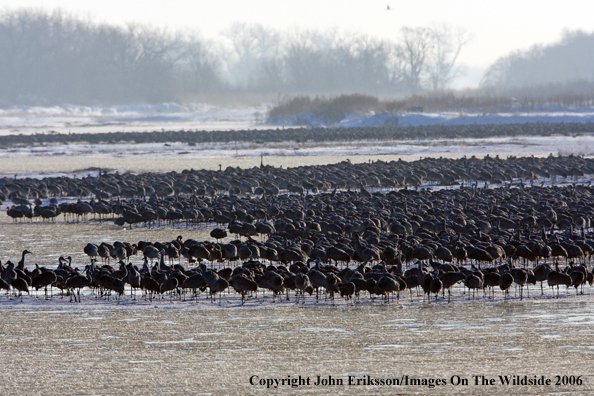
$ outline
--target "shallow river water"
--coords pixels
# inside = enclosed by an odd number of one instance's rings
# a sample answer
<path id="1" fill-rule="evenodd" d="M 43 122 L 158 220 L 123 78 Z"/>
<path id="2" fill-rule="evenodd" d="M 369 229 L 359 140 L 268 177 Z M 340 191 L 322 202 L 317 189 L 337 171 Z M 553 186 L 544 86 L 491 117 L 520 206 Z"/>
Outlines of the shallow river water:
<path id="1" fill-rule="evenodd" d="M 594 365 L 594 305 L 590 302 L 561 301 L 540 304 L 519 302 L 494 304 L 424 305 L 404 308 L 393 306 L 279 308 L 245 309 L 177 309 L 158 306 L 141 309 L 134 307 L 87 309 L 73 306 L 59 309 L 22 307 L 18 305 L 0 306 L 2 339 L 0 379 L 4 394 L 137 394 L 148 395 L 171 394 L 264 394 L 275 393 L 334 394 L 491 394 L 495 393 L 584 394 L 594 391 L 592 372 Z M 499 376 L 549 377 L 553 384 L 546 386 L 501 385 Z M 348 385 L 349 375 L 354 378 L 401 379 L 408 375 L 409 386 Z M 310 386 L 268 388 L 258 383 L 260 379 L 281 379 L 310 377 Z M 581 376 L 582 385 L 555 385 L 557 375 Z M 433 389 L 428 385 L 410 385 L 412 379 L 444 379 L 446 384 Z M 494 385 L 476 385 L 474 375 L 497 379 Z M 334 378 L 338 385 L 315 385 L 318 376 Z M 466 379 L 469 385 L 452 385 Z"/>

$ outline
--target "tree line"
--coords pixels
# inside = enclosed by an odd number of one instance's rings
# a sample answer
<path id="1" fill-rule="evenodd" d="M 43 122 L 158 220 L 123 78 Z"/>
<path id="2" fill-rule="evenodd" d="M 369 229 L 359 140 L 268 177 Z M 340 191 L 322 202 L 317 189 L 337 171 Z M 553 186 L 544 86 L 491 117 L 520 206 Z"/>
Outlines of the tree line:
<path id="1" fill-rule="evenodd" d="M 555 102 L 574 106 L 591 104 L 594 81 L 594 33 L 567 31 L 559 42 L 547 46 L 539 45 L 501 57 L 488 69 L 478 90 L 452 94 L 445 90 L 460 71 L 457 61 L 460 53 L 472 38 L 468 32 L 446 25 L 435 25 L 428 27 L 402 27 L 394 30 L 394 37 L 390 40 L 334 29 L 324 31 L 290 29 L 281 32 L 258 24 L 236 23 L 223 30 L 217 39 L 206 39 L 196 32 L 172 31 L 139 24 L 111 25 L 57 11 L 48 12 L 31 9 L 0 10 L 0 105 L 24 104 L 47 105 L 60 103 L 103 104 L 200 100 L 205 95 L 257 93 L 268 97 L 310 95 L 338 96 L 355 93 L 391 98 L 422 97 L 432 101 L 469 103 L 468 96 L 482 103 L 506 103 L 511 96 L 528 106 L 546 104 L 546 98 L 555 98 Z"/>
<path id="2" fill-rule="evenodd" d="M 558 42 L 548 45 L 535 45 L 526 50 L 516 51 L 502 57 L 489 67 L 480 85 L 487 87 L 512 88 L 537 87 L 541 86 L 543 90 L 559 90 L 561 86 L 569 87 L 573 90 L 579 89 L 577 82 L 585 82 L 587 87 L 585 92 L 591 93 L 591 84 L 594 80 L 594 33 L 589 33 L 582 31 L 564 31 L 562 39 Z"/>
<path id="3" fill-rule="evenodd" d="M 393 41 L 338 30 L 318 31 L 293 30 L 281 32 L 260 25 L 236 23 L 223 31 L 219 40 L 208 40 L 196 33 L 170 31 L 140 24 L 112 25 L 70 15 L 61 11 L 47 12 L 29 9 L 3 10 L 0 14 L 0 105 L 73 103 L 82 104 L 103 104 L 184 100 L 205 94 L 245 91 L 269 94 L 335 94 L 356 92 L 379 95 L 405 95 L 431 89 L 445 89 L 457 73 L 456 62 L 459 54 L 470 37 L 466 32 L 446 25 L 414 28 L 404 27 L 396 31 Z"/>

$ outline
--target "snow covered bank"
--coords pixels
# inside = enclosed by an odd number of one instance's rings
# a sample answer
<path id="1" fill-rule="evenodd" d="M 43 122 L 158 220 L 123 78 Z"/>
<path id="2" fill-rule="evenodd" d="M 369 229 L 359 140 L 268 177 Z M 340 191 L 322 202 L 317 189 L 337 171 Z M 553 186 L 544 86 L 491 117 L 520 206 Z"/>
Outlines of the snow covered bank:
<path id="1" fill-rule="evenodd" d="M 271 120 L 271 125 L 293 126 L 302 125 L 314 127 L 361 127 L 394 125 L 405 126 L 436 125 L 511 124 L 534 123 L 539 122 L 548 123 L 571 122 L 594 122 L 594 108 L 569 109 L 561 108 L 547 108 L 537 111 L 526 111 L 494 113 L 480 113 L 469 111 L 421 113 L 392 113 L 370 114 L 352 113 L 336 124 L 328 124 L 322 119 L 311 114 L 298 115 Z"/>
<path id="2" fill-rule="evenodd" d="M 140 131 L 193 129 L 204 130 L 226 130 L 254 128 L 263 120 L 266 112 L 266 107 L 226 108 L 203 104 L 193 104 L 181 105 L 174 103 L 164 103 L 160 104 L 135 104 L 104 107 L 98 106 L 81 106 L 65 104 L 51 107 L 27 106 L 13 106 L 8 108 L 0 109 L 0 135 L 20 133 L 53 132 L 70 133 L 124 131 L 129 130 Z"/>

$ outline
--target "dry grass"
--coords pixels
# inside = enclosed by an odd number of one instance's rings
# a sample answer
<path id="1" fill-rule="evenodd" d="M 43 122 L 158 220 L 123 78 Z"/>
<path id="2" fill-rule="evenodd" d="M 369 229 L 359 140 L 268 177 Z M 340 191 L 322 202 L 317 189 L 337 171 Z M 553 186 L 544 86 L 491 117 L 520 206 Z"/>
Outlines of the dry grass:
<path id="1" fill-rule="evenodd" d="M 339 121 L 352 112 L 367 112 L 372 111 L 376 113 L 394 112 L 402 108 L 403 102 L 398 100 L 384 101 L 372 96 L 361 94 L 353 94 L 349 95 L 342 95 L 331 98 L 317 96 L 313 99 L 308 96 L 285 97 L 280 100 L 278 105 L 269 110 L 268 119 L 279 118 L 304 114 L 311 114 L 315 117 L 330 123 Z"/>
<path id="2" fill-rule="evenodd" d="M 463 117 L 465 112 L 470 111 L 491 114 L 502 112 L 532 111 L 549 106 L 557 106 L 571 108 L 590 107 L 594 106 L 594 82 L 584 81 L 578 81 L 559 84 L 549 84 L 545 86 L 536 86 L 513 88 L 486 88 L 458 91 L 449 90 L 445 91 L 436 91 L 410 96 L 403 99 L 379 99 L 370 95 L 358 94 L 342 95 L 334 97 L 317 96 L 313 97 L 303 95 L 282 97 L 277 105 L 270 109 L 268 113 L 268 121 L 286 117 L 306 115 L 310 114 L 317 119 L 330 123 L 338 122 L 346 117 L 349 113 L 358 112 L 391 113 L 401 111 L 427 112 L 438 111 L 458 111 Z"/>

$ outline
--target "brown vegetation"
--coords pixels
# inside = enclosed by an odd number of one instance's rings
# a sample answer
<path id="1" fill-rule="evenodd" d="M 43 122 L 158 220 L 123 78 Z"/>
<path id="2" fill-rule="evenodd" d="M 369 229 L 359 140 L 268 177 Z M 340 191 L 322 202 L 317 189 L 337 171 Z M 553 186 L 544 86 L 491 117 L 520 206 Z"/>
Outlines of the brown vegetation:
<path id="1" fill-rule="evenodd" d="M 317 96 L 313 98 L 306 96 L 285 97 L 280 100 L 279 104 L 270 109 L 268 115 L 268 121 L 285 117 L 309 114 L 329 122 L 336 122 L 342 120 L 351 112 L 362 112 L 387 113 L 407 111 L 421 112 L 426 111 L 449 111 L 471 110 L 488 113 L 518 111 L 534 111 L 547 106 L 558 106 L 571 108 L 590 107 L 594 105 L 594 82 L 577 81 L 573 82 L 518 88 L 486 88 L 458 91 L 450 90 L 434 91 L 423 94 L 416 94 L 400 100 L 394 99 L 382 99 L 372 96 L 360 94 L 342 95 L 334 97 Z"/>

